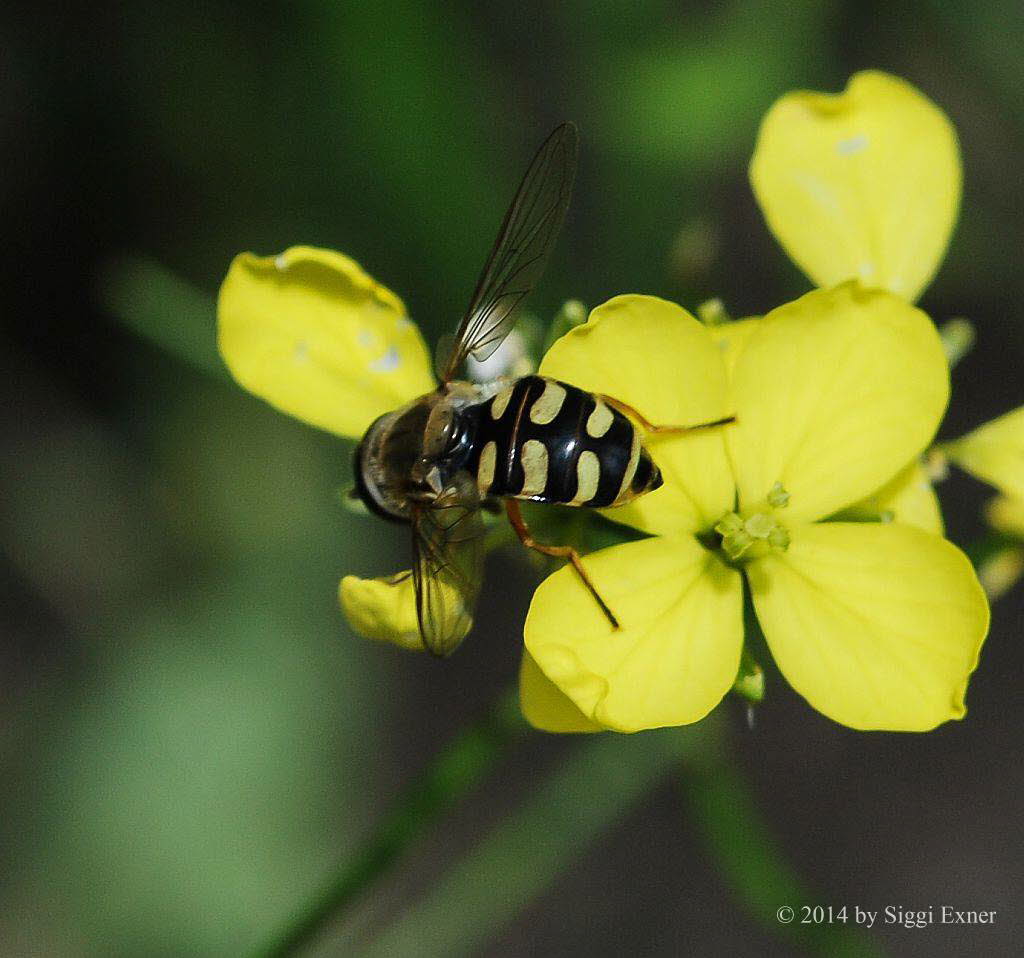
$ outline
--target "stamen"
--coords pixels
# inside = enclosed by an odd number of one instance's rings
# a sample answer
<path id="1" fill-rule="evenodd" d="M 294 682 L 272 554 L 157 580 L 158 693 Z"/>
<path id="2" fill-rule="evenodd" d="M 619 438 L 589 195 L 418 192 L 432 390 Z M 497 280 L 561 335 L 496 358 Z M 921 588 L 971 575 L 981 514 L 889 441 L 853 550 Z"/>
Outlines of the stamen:
<path id="1" fill-rule="evenodd" d="M 760 512 L 755 514 L 746 520 L 744 524 L 745 529 L 754 539 L 767 539 L 771 533 L 775 526 L 775 520 L 773 514 Z"/>
<path id="2" fill-rule="evenodd" d="M 774 508 L 783 508 L 787 506 L 790 498 L 789 494 L 782 485 L 780 481 L 776 481 L 769 492 L 767 498 L 768 504 Z"/>
<path id="3" fill-rule="evenodd" d="M 767 508 L 762 507 L 753 511 L 744 517 L 734 512 L 726 513 L 713 528 L 721 538 L 721 548 L 731 562 L 745 557 L 749 561 L 764 555 L 769 550 L 786 551 L 791 543 L 790 534 L 775 514 L 776 509 L 785 508 L 789 501 L 789 495 L 780 482 L 775 482 L 767 497 Z"/>

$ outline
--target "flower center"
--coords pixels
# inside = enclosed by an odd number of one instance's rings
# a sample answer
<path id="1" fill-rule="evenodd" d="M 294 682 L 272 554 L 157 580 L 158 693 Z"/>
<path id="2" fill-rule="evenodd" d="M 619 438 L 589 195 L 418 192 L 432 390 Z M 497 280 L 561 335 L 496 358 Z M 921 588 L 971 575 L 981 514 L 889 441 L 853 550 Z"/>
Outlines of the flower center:
<path id="1" fill-rule="evenodd" d="M 775 482 L 768 495 L 765 504 L 743 514 L 729 512 L 715 525 L 714 530 L 721 538 L 721 549 L 730 561 L 750 561 L 760 557 L 771 551 L 786 551 L 791 540 L 787 529 L 779 520 L 775 511 L 786 507 L 790 496 L 779 482 Z"/>

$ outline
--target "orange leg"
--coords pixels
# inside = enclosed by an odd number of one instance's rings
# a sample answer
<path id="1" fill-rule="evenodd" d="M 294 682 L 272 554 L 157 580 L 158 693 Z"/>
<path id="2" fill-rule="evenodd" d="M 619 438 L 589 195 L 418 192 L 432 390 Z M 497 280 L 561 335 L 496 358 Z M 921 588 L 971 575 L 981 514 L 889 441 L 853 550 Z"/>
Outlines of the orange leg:
<path id="1" fill-rule="evenodd" d="M 633 420 L 643 428 L 646 432 L 654 434 L 674 434 L 690 432 L 728 424 L 736 421 L 736 416 L 731 416 L 705 423 L 690 426 L 672 425 L 658 425 L 651 422 L 638 411 L 622 401 L 606 395 L 602 395 L 603 401 L 610 406 Z"/>
<path id="2" fill-rule="evenodd" d="M 596 589 L 583 566 L 579 553 L 571 546 L 553 546 L 540 544 L 534 540 L 522 516 L 518 501 L 511 499 L 505 499 L 506 514 L 512 526 L 524 546 L 545 555 L 568 559 L 614 629 L 618 630 L 620 626 L 618 621 Z"/>

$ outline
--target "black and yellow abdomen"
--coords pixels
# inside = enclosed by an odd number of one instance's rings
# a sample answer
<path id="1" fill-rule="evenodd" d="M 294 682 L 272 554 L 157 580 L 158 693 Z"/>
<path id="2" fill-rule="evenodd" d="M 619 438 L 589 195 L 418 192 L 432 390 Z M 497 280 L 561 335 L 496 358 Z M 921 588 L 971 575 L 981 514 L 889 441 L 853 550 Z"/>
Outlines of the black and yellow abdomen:
<path id="1" fill-rule="evenodd" d="M 476 477 L 481 496 L 506 497 L 579 506 L 602 507 L 621 505 L 663 484 L 660 473 L 643 444 L 639 429 L 632 421 L 598 396 L 558 381 L 531 375 L 515 381 L 492 398 L 474 408 L 475 427 L 472 453 L 467 466 Z"/>

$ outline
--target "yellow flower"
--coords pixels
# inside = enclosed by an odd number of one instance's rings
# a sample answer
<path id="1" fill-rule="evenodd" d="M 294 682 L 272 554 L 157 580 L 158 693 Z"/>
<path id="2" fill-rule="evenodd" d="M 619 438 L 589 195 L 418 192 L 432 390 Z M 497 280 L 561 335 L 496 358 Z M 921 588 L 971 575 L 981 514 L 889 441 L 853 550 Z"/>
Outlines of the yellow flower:
<path id="1" fill-rule="evenodd" d="M 948 443 L 941 447 L 943 453 L 964 470 L 992 485 L 1012 500 L 1024 501 L 1024 407 L 1020 407 L 980 427 L 958 440 Z"/>
<path id="2" fill-rule="evenodd" d="M 291 416 L 345 438 L 360 439 L 368 426 L 379 416 L 436 387 L 426 346 L 399 298 L 366 274 L 356 262 L 337 252 L 307 247 L 294 247 L 275 257 L 259 257 L 247 252 L 236 257 L 221 288 L 218 304 L 218 344 L 225 362 L 240 385 Z M 379 579 L 344 578 L 339 587 L 340 602 L 353 630 L 367 638 L 389 641 L 408 649 L 421 649 L 411 575 Z"/>
<path id="3" fill-rule="evenodd" d="M 743 578 L 745 574 L 761 629 L 782 673 L 813 707 L 837 721 L 858 729 L 925 730 L 964 714 L 964 693 L 988 625 L 987 603 L 967 558 L 946 540 L 901 523 L 825 521 L 891 482 L 930 442 L 948 400 L 948 371 L 939 339 L 928 317 L 895 295 L 850 284 L 813 292 L 768 314 L 736 336 L 738 353 L 724 360 L 712 334 L 678 306 L 648 296 L 619 297 L 594 311 L 589 322 L 558 341 L 541 364 L 541 373 L 618 397 L 659 422 L 696 422 L 734 411 L 738 422 L 716 433 L 652 437 L 652 453 L 665 474 L 665 486 L 629 508 L 608 513 L 653 537 L 605 549 L 585 559 L 590 576 L 623 625 L 614 632 L 569 568 L 547 578 L 534 595 L 525 629 L 527 649 L 537 667 L 563 695 L 542 697 L 535 681 L 527 717 L 544 728 L 585 720 L 625 732 L 698 721 L 716 705 L 736 680 L 743 644 Z"/>
<path id="4" fill-rule="evenodd" d="M 839 96 L 804 91 L 787 94 L 774 104 L 763 121 L 750 168 L 751 184 L 770 228 L 791 257 L 817 286 L 828 287 L 857 278 L 865 286 L 886 289 L 914 302 L 932 278 L 944 254 L 959 210 L 962 174 L 956 133 L 944 113 L 906 81 L 875 70 L 856 74 Z"/>

